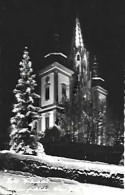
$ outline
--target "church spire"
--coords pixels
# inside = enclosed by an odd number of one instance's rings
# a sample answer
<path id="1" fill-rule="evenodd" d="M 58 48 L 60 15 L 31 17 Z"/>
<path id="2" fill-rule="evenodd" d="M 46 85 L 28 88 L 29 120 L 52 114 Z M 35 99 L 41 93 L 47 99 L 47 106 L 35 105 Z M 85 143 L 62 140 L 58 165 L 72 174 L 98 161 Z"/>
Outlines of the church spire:
<path id="1" fill-rule="evenodd" d="M 75 26 L 74 40 L 74 46 L 75 48 L 79 48 L 83 49 L 84 47 L 83 39 L 82 34 L 82 32 L 80 22 L 78 18 L 77 16 Z"/>
<path id="2" fill-rule="evenodd" d="M 89 54 L 85 47 L 83 40 L 82 33 L 82 31 L 79 19 L 78 20 L 78 16 L 75 21 L 75 25 L 74 26 L 72 42 L 71 46 L 70 61 L 71 62 L 70 65 L 71 68 L 74 72 L 75 77 L 76 81 L 77 85 L 78 83 L 84 87 L 86 87 L 90 86 L 90 78 L 89 61 Z"/>
<path id="3" fill-rule="evenodd" d="M 80 77 L 83 73 L 84 72 L 85 74 L 88 69 L 88 53 L 84 45 L 82 34 L 82 31 L 80 23 L 78 16 L 75 21 L 75 25 L 73 33 L 72 45 L 70 58 L 72 62 L 72 66 L 73 70 L 79 74 Z"/>

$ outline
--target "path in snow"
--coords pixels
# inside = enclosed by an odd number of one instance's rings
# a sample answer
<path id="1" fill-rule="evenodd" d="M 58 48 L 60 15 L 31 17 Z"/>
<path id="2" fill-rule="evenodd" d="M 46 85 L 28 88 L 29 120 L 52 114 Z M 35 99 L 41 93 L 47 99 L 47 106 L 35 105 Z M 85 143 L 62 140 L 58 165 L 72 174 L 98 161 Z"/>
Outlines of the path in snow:
<path id="1" fill-rule="evenodd" d="M 100 195 L 101 192 L 101 195 L 111 194 L 115 195 L 119 194 L 121 195 L 125 194 L 125 193 L 124 189 L 115 188 L 111 187 L 95 185 L 91 184 L 82 184 L 78 182 L 72 180 L 59 178 L 44 178 L 29 174 L 30 173 L 16 172 L 10 171 L 8 172 L 4 171 L 0 171 L 0 195 L 45 195 L 62 195 L 66 194 L 71 195 L 69 194 L 76 195 Z"/>

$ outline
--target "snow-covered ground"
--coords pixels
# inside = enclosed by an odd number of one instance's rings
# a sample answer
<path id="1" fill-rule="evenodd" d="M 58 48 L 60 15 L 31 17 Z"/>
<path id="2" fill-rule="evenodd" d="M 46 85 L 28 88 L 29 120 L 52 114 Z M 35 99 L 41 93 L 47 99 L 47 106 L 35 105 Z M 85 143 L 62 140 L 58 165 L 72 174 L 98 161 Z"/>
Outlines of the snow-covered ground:
<path id="1" fill-rule="evenodd" d="M 83 170 L 90 170 L 102 172 L 103 171 L 108 172 L 115 174 L 116 173 L 124 174 L 124 166 L 121 166 L 110 164 L 100 162 L 96 162 L 81 160 L 72 159 L 68 158 L 59 157 L 48 155 L 43 155 L 41 158 L 36 156 L 30 155 L 25 155 L 9 152 L 11 151 L 9 151 L 4 150 L 0 152 L 2 153 L 9 154 L 13 157 L 22 160 L 32 160 L 38 162 L 47 164 L 49 166 L 58 167 L 58 169 L 63 167 L 64 168 L 76 169 Z"/>
<path id="2" fill-rule="evenodd" d="M 40 157 L 35 156 L 31 155 L 25 155 L 9 152 L 11 151 L 1 151 L 0 154 L 0 159 L 2 166 L 1 165 L 1 170 L 8 169 L 6 170 L 22 171 L 26 172 L 33 173 L 39 176 L 50 177 L 58 177 L 72 179 L 84 183 L 100 184 L 101 185 L 119 187 L 123 188 L 124 184 L 124 166 L 113 165 L 100 162 L 94 162 L 82 160 L 77 160 L 65 158 L 46 155 L 45 154 Z"/>
<path id="3" fill-rule="evenodd" d="M 125 193 L 124 189 L 117 188 L 90 184 L 82 184 L 78 182 L 72 180 L 59 178 L 47 178 L 39 177 L 35 175 L 32 175 L 28 173 L 19 172 L 7 171 L 0 171 L 0 195 L 45 195 L 62 195 L 66 194 L 79 195 L 100 195 L 101 192 L 101 195 L 111 194 L 116 195 L 121 195 L 125 194 Z"/>

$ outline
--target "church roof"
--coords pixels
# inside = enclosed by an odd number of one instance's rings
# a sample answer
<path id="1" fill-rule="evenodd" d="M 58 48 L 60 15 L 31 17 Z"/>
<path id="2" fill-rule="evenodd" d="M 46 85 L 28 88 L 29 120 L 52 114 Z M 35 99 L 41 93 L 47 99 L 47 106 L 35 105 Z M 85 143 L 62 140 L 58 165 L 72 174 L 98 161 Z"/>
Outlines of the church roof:
<path id="1" fill-rule="evenodd" d="M 68 68 L 64 66 L 57 62 L 55 62 L 46 67 L 42 69 L 39 73 L 39 75 L 42 75 L 52 70 L 56 69 L 62 72 L 63 72 L 68 75 L 72 75 L 74 72 Z"/>
<path id="2" fill-rule="evenodd" d="M 96 86 L 91 88 L 93 89 L 91 90 L 95 90 L 95 89 L 99 91 L 101 93 L 105 95 L 109 94 L 108 93 L 108 91 L 102 87 L 100 86 Z"/>

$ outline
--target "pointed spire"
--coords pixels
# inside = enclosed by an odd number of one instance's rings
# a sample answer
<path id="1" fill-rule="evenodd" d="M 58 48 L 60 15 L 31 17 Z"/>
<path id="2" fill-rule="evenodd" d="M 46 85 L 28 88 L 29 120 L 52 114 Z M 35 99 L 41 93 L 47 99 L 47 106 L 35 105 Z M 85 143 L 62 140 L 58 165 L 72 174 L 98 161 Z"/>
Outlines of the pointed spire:
<path id="1" fill-rule="evenodd" d="M 83 38 L 82 37 L 82 32 L 80 22 L 77 16 L 75 26 L 75 31 L 74 44 L 75 47 L 77 48 L 81 47 L 79 48 L 84 48 Z"/>
<path id="2" fill-rule="evenodd" d="M 71 44 L 71 48 L 70 57 L 68 58 L 72 59 L 74 56 L 74 54 L 75 56 L 78 50 L 81 54 L 81 51 L 86 50 L 84 44 L 83 40 L 81 27 L 80 22 L 78 17 L 76 17 L 75 23 L 73 31 L 73 35 Z"/>
<path id="3" fill-rule="evenodd" d="M 82 65 L 83 63 L 87 68 L 88 64 L 87 51 L 84 45 L 83 40 L 81 27 L 80 22 L 78 18 L 78 16 L 75 21 L 75 27 L 73 32 L 73 36 L 71 46 L 71 50 L 69 59 L 71 62 L 71 67 L 74 71 L 78 71 L 81 74 L 83 68 Z"/>

